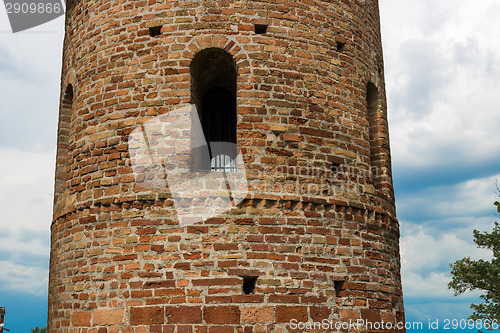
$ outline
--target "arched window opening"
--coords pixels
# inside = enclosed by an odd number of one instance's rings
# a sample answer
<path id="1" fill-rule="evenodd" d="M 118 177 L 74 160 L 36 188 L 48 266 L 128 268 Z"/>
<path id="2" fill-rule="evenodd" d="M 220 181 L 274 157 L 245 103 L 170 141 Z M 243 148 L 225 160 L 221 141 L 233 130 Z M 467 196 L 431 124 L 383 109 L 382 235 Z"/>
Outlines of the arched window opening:
<path id="1" fill-rule="evenodd" d="M 68 84 L 64 92 L 63 98 L 61 102 L 59 117 L 57 144 L 56 169 L 55 182 L 55 186 L 54 190 L 55 194 L 54 199 L 54 204 L 56 203 L 60 195 L 64 192 L 66 168 L 68 157 L 69 134 L 70 128 L 71 115 L 73 107 L 74 94 L 72 85 Z"/>
<path id="2" fill-rule="evenodd" d="M 194 170 L 205 170 L 231 172 L 236 172 L 235 160 L 237 153 L 236 144 L 237 140 L 236 135 L 237 113 L 236 106 L 236 84 L 237 76 L 236 67 L 233 57 L 224 50 L 217 48 L 209 48 L 199 52 L 192 61 L 190 66 L 191 76 L 191 98 L 197 109 L 207 146 L 193 149 L 192 158 L 192 165 Z M 208 156 L 204 153 L 208 149 Z"/>
<path id="3" fill-rule="evenodd" d="M 376 112 L 376 111 L 378 107 L 378 90 L 375 85 L 371 82 L 370 81 L 367 85 L 367 101 L 368 115 L 372 112 Z"/>

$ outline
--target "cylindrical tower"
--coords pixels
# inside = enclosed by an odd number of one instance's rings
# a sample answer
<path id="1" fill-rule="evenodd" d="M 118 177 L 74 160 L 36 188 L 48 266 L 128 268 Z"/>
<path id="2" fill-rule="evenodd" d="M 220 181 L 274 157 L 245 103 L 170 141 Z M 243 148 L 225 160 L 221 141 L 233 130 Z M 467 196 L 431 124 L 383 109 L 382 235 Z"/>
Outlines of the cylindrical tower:
<path id="1" fill-rule="evenodd" d="M 370 324 L 402 322 L 403 314 L 399 250 L 399 226 L 396 219 L 392 184 L 378 4 L 378 0 L 248 0 L 234 1 L 94 0 L 68 0 L 63 63 L 50 272 L 48 329 L 52 332 L 274 332 L 307 331 L 314 321 L 329 325 L 315 331 L 346 331 L 339 324 L 361 320 L 365 323 L 348 329 L 374 331 Z M 204 209 L 218 204 L 208 195 L 196 190 L 176 201 L 178 183 L 167 181 L 172 171 L 163 160 L 159 164 L 166 186 L 145 186 L 152 176 L 134 169 L 132 133 L 144 133 L 144 141 L 150 150 L 149 122 L 171 116 L 178 109 L 191 105 L 203 134 L 197 137 L 191 126 L 191 149 L 186 156 L 175 156 L 187 165 L 186 177 L 228 175 L 244 166 L 247 191 L 230 210 L 204 215 Z M 205 218 L 181 224 L 180 216 L 186 207 L 193 207 Z M 240 151 L 219 149 L 211 142 L 235 143 Z"/>

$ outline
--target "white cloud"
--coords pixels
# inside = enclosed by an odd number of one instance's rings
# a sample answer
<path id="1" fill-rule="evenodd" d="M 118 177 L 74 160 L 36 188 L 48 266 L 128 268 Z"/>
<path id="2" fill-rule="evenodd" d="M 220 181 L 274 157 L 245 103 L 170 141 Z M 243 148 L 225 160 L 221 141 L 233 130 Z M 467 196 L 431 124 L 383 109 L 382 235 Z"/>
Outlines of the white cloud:
<path id="1" fill-rule="evenodd" d="M 2 253 L 2 260 L 0 264 L 0 288 L 4 290 L 10 290 L 37 295 L 43 295 L 47 289 L 50 227 L 52 211 L 55 153 L 25 152 L 18 149 L 0 148 L 0 201 L 0 253 Z"/>
<path id="2" fill-rule="evenodd" d="M 497 98 L 500 94 L 500 87 L 496 82 L 500 71 L 498 65 L 500 61 L 500 23 L 497 18 L 500 14 L 500 5 L 494 0 L 477 1 L 455 0 L 432 1 L 428 0 L 419 1 L 383 0 L 381 4 L 383 21 L 384 53 L 386 60 L 387 86 L 394 165 L 403 168 L 414 167 L 478 165 L 497 162 L 500 150 L 500 131 L 496 128 L 500 120 Z"/>
<path id="3" fill-rule="evenodd" d="M 496 184 L 500 179 L 500 173 L 492 176 L 474 179 L 469 180 L 461 183 L 449 185 L 432 186 L 426 187 L 420 190 L 406 191 L 398 196 L 397 201 L 398 212 L 403 213 L 406 219 L 411 218 L 413 223 L 417 222 L 442 223 L 441 229 L 446 228 L 453 228 L 453 224 L 459 227 L 466 225 L 472 228 L 481 228 L 486 225 L 491 224 L 495 217 L 495 208 L 492 203 L 498 199 Z M 474 170 L 471 170 L 470 178 L 474 176 Z M 489 223 L 481 219 L 485 218 Z"/>
<path id="4" fill-rule="evenodd" d="M 402 274 L 404 293 L 405 297 L 426 298 L 453 298 L 453 292 L 448 289 L 447 285 L 451 278 L 449 264 L 468 255 L 474 259 L 491 259 L 492 255 L 490 251 L 483 249 L 479 249 L 469 239 L 461 239 L 455 234 L 445 232 L 437 234 L 432 230 L 427 229 L 420 226 L 409 226 L 405 225 L 402 227 L 407 229 L 401 240 Z"/>
<path id="5" fill-rule="evenodd" d="M 0 148 L 0 189 L 0 219 L 1 227 L 13 230 L 19 229 L 40 230 L 48 230 L 50 226 L 52 211 L 55 161 L 55 152 L 51 153 L 42 153 L 24 152 L 18 149 Z"/>
<path id="6" fill-rule="evenodd" d="M 397 208 L 406 215 L 425 219 L 420 221 L 405 220 L 401 221 L 401 247 L 402 277 L 405 297 L 420 298 L 434 299 L 445 298 L 453 299 L 453 292 L 446 287 L 451 278 L 449 263 L 468 256 L 476 260 L 480 258 L 487 260 L 492 258 L 491 251 L 478 248 L 473 241 L 473 230 L 491 231 L 495 220 L 495 208 L 492 203 L 497 198 L 494 180 L 500 178 L 500 174 L 493 177 L 480 178 L 449 186 L 442 186 L 434 188 L 427 188 L 417 193 L 408 193 Z M 468 297 L 480 295 L 476 291 Z M 424 218 L 431 215 L 431 219 Z"/>
<path id="7" fill-rule="evenodd" d="M 30 257 L 47 256 L 49 252 L 49 248 L 48 248 L 50 233 L 49 229 L 41 231 L 35 231 L 27 229 L 21 229 L 11 230 L 4 228 L 0 230 L 0 251 L 5 255 L 17 258 L 24 256 Z M 44 263 L 43 266 L 46 266 L 49 263 Z"/>
<path id="8" fill-rule="evenodd" d="M 500 4 L 495 0 L 476 1 L 468 0 L 419 1 L 403 0 L 381 0 L 381 11 L 392 153 L 395 175 L 399 175 L 403 181 L 397 194 L 398 214 L 401 220 L 401 247 L 404 296 L 411 301 L 407 311 L 421 318 L 449 314 L 440 304 L 454 304 L 454 312 L 466 314 L 469 306 L 460 298 L 455 298 L 447 286 L 450 279 L 450 263 L 465 256 L 490 258 L 492 253 L 476 247 L 472 240 L 472 229 L 491 230 L 495 218 L 492 203 L 496 198 L 495 181 L 499 179 L 498 166 L 500 155 L 500 114 L 497 99 L 500 94 L 500 88 L 498 84 L 500 56 Z M 420 298 L 422 302 L 420 307 L 413 304 Z M 398 177 L 394 181 L 398 188 Z"/>
<path id="9" fill-rule="evenodd" d="M 50 234 L 49 230 L 35 231 L 28 229 L 14 229 L 0 228 L 0 253 L 2 253 L 2 261 L 0 261 L 0 290 L 13 291 L 35 295 L 44 295 L 47 290 L 47 286 L 49 259 L 49 240 Z"/>
<path id="10" fill-rule="evenodd" d="M 44 295 L 47 291 L 48 285 L 48 267 L 44 268 L 37 266 L 28 266 L 23 264 L 19 264 L 9 261 L 0 260 L 0 281 L 2 281 L 2 289 L 12 291 L 16 291 L 23 293 L 32 294 L 38 296 Z"/>
<path id="11" fill-rule="evenodd" d="M 49 151 L 55 147 L 57 126 L 62 53 L 63 27 L 64 19 L 61 17 L 46 24 L 26 31 L 13 34 L 9 32 L 8 20 L 4 11 L 0 10 L 0 39 L 0 146 L 19 147 L 28 150 L 39 148 Z M 5 20 L 1 17 L 5 15 Z"/>
<path id="12" fill-rule="evenodd" d="M 59 84 L 61 69 L 63 28 L 64 18 L 59 18 L 44 25 L 24 32 L 12 34 L 4 8 L 0 5 L 0 97 L 0 252 L 2 256 L 0 263 L 0 289 L 39 296 L 46 294 L 48 277 L 50 230 L 52 211 L 58 106 L 59 102 Z"/>

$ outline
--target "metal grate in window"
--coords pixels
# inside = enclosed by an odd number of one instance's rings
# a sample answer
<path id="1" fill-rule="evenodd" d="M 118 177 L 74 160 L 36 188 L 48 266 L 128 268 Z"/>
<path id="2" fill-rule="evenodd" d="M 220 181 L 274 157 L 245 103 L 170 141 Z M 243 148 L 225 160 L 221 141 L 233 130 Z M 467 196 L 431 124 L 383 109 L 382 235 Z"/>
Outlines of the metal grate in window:
<path id="1" fill-rule="evenodd" d="M 221 154 L 214 156 L 211 160 L 211 171 L 214 172 L 236 172 L 236 166 L 235 162 L 230 156 Z"/>

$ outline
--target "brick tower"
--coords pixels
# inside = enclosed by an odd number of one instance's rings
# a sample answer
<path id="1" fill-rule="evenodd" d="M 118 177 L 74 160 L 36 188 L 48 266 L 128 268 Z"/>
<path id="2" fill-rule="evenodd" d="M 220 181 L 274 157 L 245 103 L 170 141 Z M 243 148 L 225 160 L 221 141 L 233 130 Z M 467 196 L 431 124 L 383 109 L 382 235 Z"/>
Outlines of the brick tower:
<path id="1" fill-rule="evenodd" d="M 48 328 L 52 332 L 135 333 L 162 332 L 272 332 L 311 331 L 304 323 L 320 322 L 329 326 L 314 331 L 346 331 L 339 324 L 360 319 L 366 322 L 350 331 L 395 331 L 370 325 L 403 320 L 399 249 L 399 226 L 396 218 L 392 184 L 378 4 L 378 0 L 251 0 L 229 1 L 111 0 L 68 0 L 63 60 L 50 272 Z M 234 208 L 195 224 L 181 225 L 171 187 L 143 187 L 145 179 L 133 171 L 130 136 L 147 122 L 193 104 L 207 143 L 214 141 L 229 142 L 240 148 L 249 191 Z M 184 161 L 204 174 L 215 174 L 213 160 L 221 155 L 236 163 L 231 153 L 217 155 L 212 147 L 207 157 L 194 151 Z M 211 208 L 213 202 L 195 191 L 180 204 Z"/>

